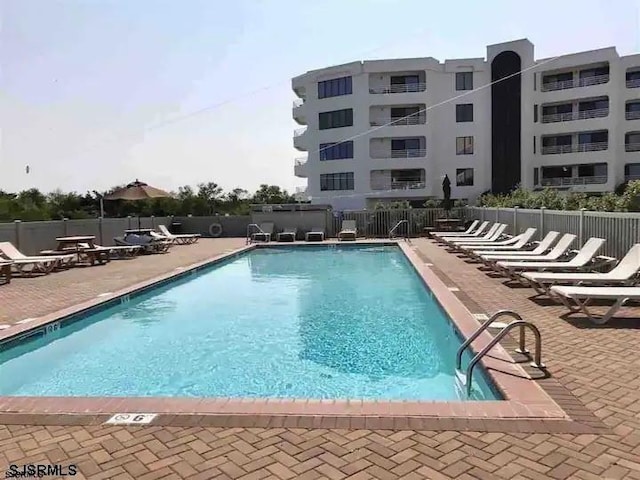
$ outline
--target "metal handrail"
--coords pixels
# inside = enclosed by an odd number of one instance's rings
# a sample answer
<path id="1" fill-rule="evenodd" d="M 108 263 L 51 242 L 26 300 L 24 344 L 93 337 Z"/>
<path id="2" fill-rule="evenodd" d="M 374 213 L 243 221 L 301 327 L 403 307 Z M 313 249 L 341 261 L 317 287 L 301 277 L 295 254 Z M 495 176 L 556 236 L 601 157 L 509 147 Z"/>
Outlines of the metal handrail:
<path id="1" fill-rule="evenodd" d="M 542 369 L 546 368 L 541 359 L 541 335 L 539 329 L 531 323 L 522 320 L 518 320 L 510 323 L 499 332 L 487 346 L 483 349 L 472 359 L 467 368 L 465 379 L 467 396 L 471 395 L 472 379 L 472 375 L 475 365 L 503 338 L 514 328 L 520 327 L 520 337 L 521 343 L 524 339 L 524 328 L 528 328 L 534 333 L 535 341 L 534 360 L 529 364 L 536 368 Z"/>
<path id="2" fill-rule="evenodd" d="M 551 123 L 569 121 L 605 117 L 609 115 L 609 107 L 606 108 L 594 109 L 553 114 L 542 115 L 542 123 Z"/>
<path id="3" fill-rule="evenodd" d="M 501 310 L 496 312 L 481 325 L 459 348 L 456 355 L 456 369 L 460 371 L 462 358 L 465 349 L 484 331 L 498 318 L 504 316 L 509 316 L 516 319 L 518 321 L 523 321 L 522 317 L 516 312 L 509 310 Z M 521 342 L 520 347 L 521 353 L 526 352 L 525 346 Z"/>
<path id="4" fill-rule="evenodd" d="M 542 84 L 541 89 L 542 92 L 568 89 L 601 84 L 609 82 L 610 77 L 609 73 L 600 75 L 586 77 L 562 81 L 547 82 Z"/>
<path id="5" fill-rule="evenodd" d="M 253 233 L 260 233 L 264 234 L 265 232 L 261 229 L 259 225 L 252 223 L 247 226 L 246 244 L 250 244 L 252 240 L 251 232 L 251 228 L 254 227 L 258 231 Z"/>
<path id="6" fill-rule="evenodd" d="M 573 153 L 593 151 L 602 151 L 608 149 L 608 141 L 604 142 L 576 143 L 566 145 L 544 146 L 542 148 L 542 154 L 558 154 Z"/>
<path id="7" fill-rule="evenodd" d="M 401 84 L 389 85 L 374 87 L 370 87 L 369 92 L 372 94 L 378 94 L 401 93 L 409 93 L 424 92 L 426 89 L 426 83 L 422 82 L 423 83 L 415 83 Z"/>
<path id="8" fill-rule="evenodd" d="M 389 231 L 389 239 L 393 238 L 392 236 L 394 232 L 398 229 L 401 224 L 406 223 L 407 225 L 407 232 L 404 238 L 408 241 L 409 235 L 409 231 L 408 233 L 409 228 L 409 224 L 408 220 L 404 219 L 399 221 L 398 221 L 394 227 Z"/>

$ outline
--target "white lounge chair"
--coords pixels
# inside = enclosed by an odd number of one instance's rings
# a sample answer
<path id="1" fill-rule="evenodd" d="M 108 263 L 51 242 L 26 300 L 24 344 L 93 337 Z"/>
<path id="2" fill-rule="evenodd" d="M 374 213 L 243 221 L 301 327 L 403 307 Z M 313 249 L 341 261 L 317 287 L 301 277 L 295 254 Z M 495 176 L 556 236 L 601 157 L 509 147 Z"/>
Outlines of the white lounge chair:
<path id="1" fill-rule="evenodd" d="M 11 266 L 15 263 L 11 260 L 0 259 L 0 277 L 5 277 L 4 283 L 9 284 L 11 281 Z"/>
<path id="2" fill-rule="evenodd" d="M 505 272 L 509 276 L 515 280 L 522 281 L 522 278 L 516 273 L 524 271 L 568 271 L 579 272 L 593 267 L 593 259 L 597 252 L 604 244 L 606 240 L 601 238 L 590 238 L 571 260 L 551 262 L 521 261 L 499 261 L 495 264 Z"/>
<path id="3" fill-rule="evenodd" d="M 587 316 L 589 320 L 596 324 L 603 324 L 609 321 L 620 308 L 628 301 L 636 301 L 640 300 L 640 286 L 606 287 L 574 286 L 551 286 L 551 293 L 557 298 L 573 313 L 581 311 Z M 601 316 L 594 315 L 589 311 L 588 306 L 593 300 L 609 300 L 614 301 L 605 314 Z"/>
<path id="4" fill-rule="evenodd" d="M 343 240 L 356 240 L 357 236 L 356 220 L 343 220 L 341 230 L 338 234 L 338 240 L 342 241 Z"/>
<path id="5" fill-rule="evenodd" d="M 470 235 L 479 224 L 479 220 L 474 220 L 471 224 L 466 230 L 462 232 L 440 231 L 434 232 L 430 232 L 430 235 L 438 237 L 441 236 L 449 236 L 466 235 Z"/>
<path id="6" fill-rule="evenodd" d="M 447 241 L 447 244 L 454 249 L 460 249 L 467 245 L 471 246 L 494 245 L 498 241 L 502 241 L 504 233 L 508 225 L 506 224 L 496 224 L 492 227 L 493 231 L 491 234 L 487 233 L 485 237 L 470 239 L 451 239 Z"/>
<path id="7" fill-rule="evenodd" d="M 490 254 L 485 254 L 480 257 L 484 263 L 494 269 L 495 271 L 500 272 L 504 270 L 498 262 L 550 262 L 555 261 L 568 254 L 571 245 L 577 237 L 572 234 L 564 234 L 553 248 L 546 254 L 534 256 L 524 256 L 521 254 L 510 253 L 500 254 L 493 252 Z"/>
<path id="8" fill-rule="evenodd" d="M 437 235 L 433 238 L 440 242 L 445 243 L 449 240 L 453 239 L 472 238 L 478 238 L 487 234 L 488 232 L 487 228 L 489 227 L 490 222 L 484 220 L 476 230 L 471 233 L 443 232 L 448 234 Z M 493 228 L 493 226 L 489 228 Z"/>
<path id="9" fill-rule="evenodd" d="M 582 286 L 586 285 L 609 286 L 627 286 L 636 284 L 638 281 L 637 275 L 640 270 L 640 243 L 634 245 L 621 260 L 615 268 L 605 273 L 594 272 L 580 273 L 534 272 L 524 272 L 520 274 L 539 294 L 547 294 L 551 295 L 550 289 L 552 285 L 578 285 Z"/>
<path id="10" fill-rule="evenodd" d="M 126 246 L 128 245 L 110 246 L 103 246 L 96 244 L 94 244 L 93 248 L 98 251 L 106 252 L 110 257 L 123 258 L 131 258 L 137 255 L 142 250 L 142 246 L 138 245 L 134 245 Z M 85 243 L 79 243 L 80 248 L 90 248 L 89 244 Z"/>
<path id="11" fill-rule="evenodd" d="M 280 242 L 288 241 L 293 242 L 296 240 L 297 230 L 297 228 L 285 228 L 283 231 L 278 233 L 277 236 L 277 241 Z"/>
<path id="12" fill-rule="evenodd" d="M 538 256 L 542 255 L 549 250 L 550 246 L 555 242 L 560 232 L 552 231 L 545 236 L 542 241 L 538 242 L 535 248 L 531 250 L 523 250 L 523 249 L 511 251 L 479 250 L 473 250 L 473 254 L 478 256 L 484 262 L 484 256 L 492 256 L 501 257 L 498 259 L 503 259 L 502 256 L 516 256 L 521 257 Z M 483 248 L 482 246 L 477 248 Z"/>
<path id="13" fill-rule="evenodd" d="M 178 244 L 191 244 L 195 243 L 200 239 L 201 235 L 199 234 L 172 234 L 165 225 L 159 225 L 158 228 L 160 231 L 160 233 L 170 240 L 174 240 Z"/>
<path id="14" fill-rule="evenodd" d="M 305 236 L 305 240 L 308 241 L 324 241 L 325 235 L 324 228 L 322 227 L 314 227 L 308 232 L 306 232 Z"/>
<path id="15" fill-rule="evenodd" d="M 252 241 L 259 241 L 270 242 L 274 229 L 274 222 L 264 222 L 259 225 L 260 231 L 252 234 Z"/>
<path id="16" fill-rule="evenodd" d="M 475 257 L 478 255 L 474 252 L 479 248 L 486 249 L 486 251 L 496 251 L 496 253 L 505 252 L 517 251 L 523 248 L 530 243 L 537 230 L 536 228 L 528 228 L 525 232 L 506 240 L 496 242 L 490 245 L 484 245 L 478 246 L 474 245 L 468 246 L 460 246 L 463 251 L 470 256 Z"/>
<path id="17" fill-rule="evenodd" d="M 43 274 L 47 274 L 54 270 L 57 266 L 68 265 L 75 260 L 75 255 L 72 254 L 39 256 L 27 256 L 22 253 L 10 242 L 0 242 L 0 254 L 13 262 L 12 266 L 14 271 L 22 275 L 27 275 L 39 273 Z"/>

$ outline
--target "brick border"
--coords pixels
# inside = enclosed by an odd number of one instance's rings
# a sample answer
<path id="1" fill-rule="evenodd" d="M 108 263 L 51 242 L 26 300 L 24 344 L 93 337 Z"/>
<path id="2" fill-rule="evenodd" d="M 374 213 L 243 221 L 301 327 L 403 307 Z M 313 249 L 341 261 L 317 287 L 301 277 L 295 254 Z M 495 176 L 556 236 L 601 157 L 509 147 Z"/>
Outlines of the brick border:
<path id="1" fill-rule="evenodd" d="M 572 421 L 565 411 L 514 361 L 502 346 L 496 345 L 491 355 L 482 359 L 484 370 L 506 400 L 455 402 L 387 402 L 352 400 L 264 399 L 216 399 L 56 397 L 0 397 L 0 424 L 100 424 L 113 413 L 159 413 L 152 425 L 205 426 L 404 429 L 521 432 L 544 432 L 593 433 L 599 429 L 595 424 Z M 254 248 L 278 248 L 274 245 L 252 244 L 109 294 L 13 327 L 0 333 L 0 343 L 40 330 L 48 324 L 65 319 L 72 321 L 95 309 L 107 308 L 127 295 L 136 295 L 239 255 Z M 332 241 L 320 243 L 293 242 L 285 245 L 292 246 L 338 244 L 342 245 L 385 244 L 399 247 L 440 306 L 447 314 L 462 337 L 467 337 L 479 326 L 478 322 L 457 297 L 404 241 L 366 240 L 347 243 Z M 493 338 L 485 331 L 474 344 L 476 352 Z"/>

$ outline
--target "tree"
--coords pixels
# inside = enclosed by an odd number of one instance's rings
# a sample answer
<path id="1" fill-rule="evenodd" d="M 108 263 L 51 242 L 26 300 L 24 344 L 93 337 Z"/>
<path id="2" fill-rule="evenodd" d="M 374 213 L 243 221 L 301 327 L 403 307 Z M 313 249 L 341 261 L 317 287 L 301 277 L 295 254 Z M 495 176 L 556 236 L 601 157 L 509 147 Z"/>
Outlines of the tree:
<path id="1" fill-rule="evenodd" d="M 281 190 L 279 186 L 263 184 L 261 184 L 259 190 L 253 195 L 252 202 L 255 204 L 278 204 L 295 203 L 296 201 L 294 197 L 290 195 L 286 190 Z"/>

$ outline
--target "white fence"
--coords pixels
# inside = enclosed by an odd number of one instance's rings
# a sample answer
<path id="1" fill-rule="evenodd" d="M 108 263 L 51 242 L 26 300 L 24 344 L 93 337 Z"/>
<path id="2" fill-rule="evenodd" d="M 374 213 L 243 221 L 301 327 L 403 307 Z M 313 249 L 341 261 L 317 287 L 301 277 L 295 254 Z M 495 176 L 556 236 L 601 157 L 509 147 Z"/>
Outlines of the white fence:
<path id="1" fill-rule="evenodd" d="M 466 207 L 466 217 L 472 219 L 485 220 L 509 224 L 508 232 L 512 234 L 519 234 L 527 228 L 533 227 L 538 229 L 537 235 L 540 239 L 550 231 L 554 230 L 563 233 L 576 234 L 579 248 L 591 237 L 603 238 L 607 240 L 601 253 L 605 255 L 621 258 L 633 244 L 640 242 L 640 213 L 602 212 L 596 212 L 583 210 L 573 211 L 550 210 L 544 208 L 538 209 L 472 207 Z"/>

